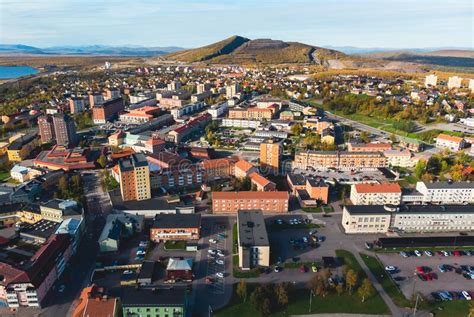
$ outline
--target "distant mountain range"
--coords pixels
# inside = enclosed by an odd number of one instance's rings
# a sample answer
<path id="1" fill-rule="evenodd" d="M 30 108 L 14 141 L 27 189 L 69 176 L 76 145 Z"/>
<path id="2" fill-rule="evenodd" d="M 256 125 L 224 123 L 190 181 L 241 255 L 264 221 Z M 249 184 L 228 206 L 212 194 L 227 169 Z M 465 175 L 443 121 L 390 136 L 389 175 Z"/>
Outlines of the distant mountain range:
<path id="1" fill-rule="evenodd" d="M 119 46 L 96 45 L 76 46 L 61 46 L 42 48 L 19 44 L 0 44 L 0 54 L 9 55 L 15 54 L 40 55 L 72 55 L 91 56 L 95 55 L 112 56 L 136 56 L 151 57 L 158 56 L 172 61 L 234 64 L 259 64 L 308 63 L 325 66 L 332 68 L 357 68 L 364 67 L 405 71 L 410 72 L 418 71 L 421 64 L 449 67 L 474 68 L 474 50 L 467 48 L 451 48 L 447 47 L 435 48 L 394 49 L 388 48 L 361 48 L 349 46 L 338 47 L 334 46 L 321 47 L 295 42 L 290 42 L 268 39 L 256 39 L 252 40 L 241 36 L 236 35 L 223 40 L 203 47 L 188 49 L 173 46 L 169 47 L 146 47 L 129 45 Z M 409 66 L 416 66 L 417 69 Z"/>
<path id="2" fill-rule="evenodd" d="M 99 55 L 122 56 L 153 56 L 162 55 L 178 51 L 184 49 L 179 47 L 152 47 L 130 46 L 113 46 L 99 45 L 77 46 L 61 46 L 42 48 L 19 44 L 0 44 L 0 54 L 10 54 L 8 53 L 21 54 L 48 55 Z"/>

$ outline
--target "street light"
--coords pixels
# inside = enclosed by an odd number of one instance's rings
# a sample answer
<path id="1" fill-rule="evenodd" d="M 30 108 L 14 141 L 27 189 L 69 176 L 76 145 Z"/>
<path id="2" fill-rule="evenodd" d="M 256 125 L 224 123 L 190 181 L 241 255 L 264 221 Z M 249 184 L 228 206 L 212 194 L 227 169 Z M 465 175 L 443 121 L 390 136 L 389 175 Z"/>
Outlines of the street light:
<path id="1" fill-rule="evenodd" d="M 312 297 L 315 296 L 315 295 L 312 289 L 311 288 L 310 293 L 309 304 L 310 302 L 309 309 L 309 314 L 312 310 Z"/>

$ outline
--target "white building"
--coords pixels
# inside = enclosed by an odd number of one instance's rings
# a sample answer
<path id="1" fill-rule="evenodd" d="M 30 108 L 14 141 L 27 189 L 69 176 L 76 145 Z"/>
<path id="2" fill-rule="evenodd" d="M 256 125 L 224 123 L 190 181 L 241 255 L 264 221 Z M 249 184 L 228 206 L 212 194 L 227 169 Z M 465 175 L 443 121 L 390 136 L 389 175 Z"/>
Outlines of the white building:
<path id="1" fill-rule="evenodd" d="M 416 190 L 423 195 L 423 203 L 453 204 L 459 204 L 474 203 L 474 184 L 468 181 L 458 182 L 447 182 L 417 182 L 416 186 Z"/>
<path id="2" fill-rule="evenodd" d="M 226 101 L 222 101 L 224 102 L 221 102 L 211 106 L 211 108 L 206 111 L 210 114 L 211 114 L 212 118 L 217 118 L 221 116 L 228 111 L 228 102 Z"/>
<path id="3" fill-rule="evenodd" d="M 431 74 L 425 77 L 425 87 L 435 87 L 437 85 L 437 81 L 438 79 L 436 75 L 432 74 Z"/>
<path id="4" fill-rule="evenodd" d="M 198 111 L 205 107 L 206 104 L 203 102 L 195 102 L 197 103 L 193 103 L 182 106 L 178 108 L 171 109 L 171 115 L 172 115 L 174 119 L 178 119 L 185 115 L 188 115 Z"/>
<path id="5" fill-rule="evenodd" d="M 355 233 L 369 234 L 376 233 L 387 233 L 389 230 L 396 231 L 417 233 L 422 232 L 474 231 L 474 210 L 471 206 L 457 205 L 414 205 L 394 206 L 374 205 L 370 206 L 352 205 L 343 207 L 342 225 L 348 234 Z"/>
<path id="6" fill-rule="evenodd" d="M 409 168 L 415 166 L 415 160 L 410 159 L 412 156 L 410 151 L 408 150 L 386 150 L 385 152 L 384 150 L 384 155 L 387 159 L 387 164 L 392 167 L 396 166 L 400 167 Z"/>
<path id="7" fill-rule="evenodd" d="M 383 184 L 369 183 L 363 184 L 352 184 L 351 189 L 350 199 L 354 205 L 381 205 L 390 204 L 397 205 L 401 203 L 401 190 L 400 186 L 396 183 L 387 183 Z"/>
<path id="8" fill-rule="evenodd" d="M 245 128 L 249 128 L 256 129 L 261 126 L 261 121 L 254 120 L 240 119 L 234 119 L 224 118 L 222 121 L 222 126 L 225 127 Z"/>
<path id="9" fill-rule="evenodd" d="M 469 79 L 469 86 L 468 86 L 472 93 L 474 93 L 474 79 Z"/>
<path id="10" fill-rule="evenodd" d="M 452 151 L 458 151 L 464 148 L 465 144 L 465 140 L 463 138 L 444 134 L 440 134 L 436 139 L 436 147 L 439 148 L 446 148 Z"/>
<path id="11" fill-rule="evenodd" d="M 226 98 L 229 99 L 237 95 L 240 91 L 240 85 L 237 83 L 233 83 L 235 84 L 227 85 L 226 88 Z"/>
<path id="12" fill-rule="evenodd" d="M 457 88 L 461 88 L 462 78 L 457 76 L 451 76 L 453 77 L 449 77 L 448 80 L 447 87 L 450 89 Z"/>
<path id="13" fill-rule="evenodd" d="M 461 118 L 459 122 L 464 125 L 468 126 L 469 127 L 474 127 L 474 118 Z"/>

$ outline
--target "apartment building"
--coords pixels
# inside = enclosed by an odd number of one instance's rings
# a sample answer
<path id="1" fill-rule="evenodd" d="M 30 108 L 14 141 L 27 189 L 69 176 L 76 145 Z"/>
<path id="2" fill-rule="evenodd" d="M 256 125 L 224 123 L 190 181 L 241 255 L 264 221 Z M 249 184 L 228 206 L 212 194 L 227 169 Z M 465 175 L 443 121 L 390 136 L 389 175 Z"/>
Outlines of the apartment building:
<path id="1" fill-rule="evenodd" d="M 262 123 L 262 122 L 258 120 L 238 119 L 223 118 L 221 122 L 221 126 L 226 127 L 245 128 L 256 129 L 260 127 Z"/>
<path id="2" fill-rule="evenodd" d="M 255 187 L 257 191 L 275 191 L 276 189 L 276 184 L 263 176 L 259 173 L 258 172 L 254 172 L 249 175 L 249 177 L 251 181 L 251 185 Z"/>
<path id="3" fill-rule="evenodd" d="M 124 104 L 122 98 L 118 98 L 109 100 L 101 104 L 95 104 L 92 109 L 92 114 L 94 124 L 103 124 L 108 121 L 112 121 L 118 118 L 119 113 L 124 112 Z"/>
<path id="4" fill-rule="evenodd" d="M 293 163 L 293 168 L 305 169 L 304 170 L 316 167 L 331 168 L 335 168 L 348 170 L 355 169 L 374 169 L 387 166 L 387 161 L 382 152 L 356 152 L 334 151 L 303 151 L 296 153 Z"/>
<path id="5" fill-rule="evenodd" d="M 151 197 L 150 172 L 147 160 L 144 154 L 140 153 L 136 153 L 128 157 L 121 159 L 118 164 L 118 173 L 120 188 L 123 201 L 138 200 L 143 200 L 150 199 Z"/>
<path id="6" fill-rule="evenodd" d="M 227 112 L 228 108 L 228 103 L 227 101 L 223 101 L 211 106 L 207 111 L 212 117 L 214 119 L 219 117 L 223 115 Z"/>
<path id="7" fill-rule="evenodd" d="M 128 132 L 124 133 L 124 132 L 120 130 L 108 137 L 108 143 L 113 146 L 116 146 L 124 148 L 131 148 L 134 152 L 151 153 L 157 153 L 161 151 L 165 148 L 166 142 L 158 138 L 149 135 L 143 134 L 133 134 Z"/>
<path id="8" fill-rule="evenodd" d="M 444 134 L 439 134 L 436 139 L 436 147 L 439 148 L 446 148 L 452 151 L 458 151 L 464 148 L 465 146 L 465 142 L 464 138 L 460 137 L 452 136 Z"/>
<path id="9" fill-rule="evenodd" d="M 347 148 L 349 152 L 367 152 L 365 153 L 374 152 L 383 152 L 389 150 L 393 149 L 392 148 L 391 144 L 385 143 L 347 143 Z"/>
<path id="10" fill-rule="evenodd" d="M 33 133 L 33 134 L 24 135 L 17 138 L 13 140 L 10 144 L 7 149 L 8 160 L 11 162 L 20 162 L 24 160 L 29 154 L 39 146 L 37 135 Z"/>
<path id="11" fill-rule="evenodd" d="M 237 108 L 229 109 L 228 118 L 231 119 L 243 119 L 264 120 L 271 120 L 275 112 L 275 110 L 270 108 L 264 109 L 259 108 L 255 107 L 250 107 L 252 108 Z"/>
<path id="12" fill-rule="evenodd" d="M 91 110 L 94 106 L 98 105 L 102 105 L 100 104 L 104 103 L 104 96 L 100 93 L 96 92 L 93 92 L 89 93 L 89 103 Z"/>
<path id="13" fill-rule="evenodd" d="M 266 267 L 270 266 L 270 245 L 263 215 L 261 211 L 257 210 L 240 210 L 237 214 L 237 229 L 238 243 L 239 267 L 243 270 L 248 270 L 257 267 Z"/>
<path id="14" fill-rule="evenodd" d="M 470 231 L 474 230 L 474 211 L 472 207 L 463 205 L 404 205 L 400 206 L 386 205 L 372 205 L 368 206 L 356 205 L 345 206 L 343 210 L 342 225 L 347 233 L 361 233 L 365 234 L 374 233 L 386 233 L 389 231 L 396 231 L 412 233 L 435 232 Z"/>
<path id="15" fill-rule="evenodd" d="M 407 150 L 387 150 L 383 152 L 384 156 L 386 157 L 388 166 L 394 167 L 398 166 L 399 167 L 410 168 L 415 166 L 416 162 L 416 161 L 412 159 L 411 151 Z"/>
<path id="16" fill-rule="evenodd" d="M 51 235 L 32 255 L 29 254 L 32 249 L 14 254 L 6 249 L 1 251 L 4 255 L 0 261 L 0 270 L 2 277 L 0 281 L 0 306 L 16 309 L 20 307 L 41 307 L 43 301 L 49 291 L 63 273 L 67 264 L 73 253 L 69 235 L 64 234 Z M 19 252 L 25 246 L 17 246 Z"/>
<path id="17" fill-rule="evenodd" d="M 457 76 L 453 76 L 448 78 L 448 82 L 447 85 L 448 89 L 461 88 L 462 80 L 462 78 Z"/>
<path id="18" fill-rule="evenodd" d="M 274 139 L 270 139 L 265 141 L 260 144 L 260 165 L 262 169 L 269 171 L 278 171 L 280 167 L 280 162 L 283 150 L 281 142 Z"/>
<path id="19" fill-rule="evenodd" d="M 226 86 L 226 98 L 229 99 L 235 96 L 239 93 L 240 93 L 240 86 L 238 83 L 234 83 Z"/>
<path id="20" fill-rule="evenodd" d="M 220 214 L 235 214 L 237 211 L 245 209 L 259 209 L 266 214 L 271 214 L 284 213 L 288 212 L 288 204 L 289 196 L 286 191 L 277 191 L 269 192 L 259 191 L 255 192 L 249 191 L 245 191 L 241 192 L 212 192 L 213 213 Z"/>
<path id="21" fill-rule="evenodd" d="M 82 97 L 71 97 L 69 100 L 69 104 L 70 112 L 73 114 L 80 113 L 84 112 L 84 111 L 86 107 L 86 99 Z"/>
<path id="22" fill-rule="evenodd" d="M 244 178 L 248 176 L 252 173 L 257 171 L 256 167 L 244 160 L 239 160 L 235 163 L 234 170 L 234 175 L 235 177 L 240 179 Z"/>
<path id="23" fill-rule="evenodd" d="M 171 114 L 175 120 L 180 118 L 186 115 L 189 115 L 199 111 L 199 110 L 203 109 L 206 105 L 204 102 L 200 101 L 198 102 L 192 103 L 175 108 L 170 110 Z"/>
<path id="24" fill-rule="evenodd" d="M 425 76 L 425 84 L 424 82 L 425 87 L 436 87 L 437 85 L 438 77 L 436 75 L 432 74 Z"/>
<path id="25" fill-rule="evenodd" d="M 201 164 L 204 170 L 206 179 L 209 180 L 226 177 L 234 176 L 234 169 L 237 159 L 229 158 L 224 158 L 220 159 L 216 159 L 204 160 Z"/>
<path id="26" fill-rule="evenodd" d="M 153 225 L 150 229 L 150 240 L 157 243 L 161 241 L 174 240 L 199 240 L 200 236 L 201 222 L 201 214 L 157 214 L 154 219 Z"/>
<path id="27" fill-rule="evenodd" d="M 39 135 L 40 135 L 42 143 L 56 142 L 57 145 L 70 146 L 74 146 L 77 142 L 77 137 L 75 124 L 73 119 L 69 116 L 65 114 L 60 113 L 53 115 L 46 115 L 38 118 Z"/>
<path id="28" fill-rule="evenodd" d="M 350 196 L 351 202 L 355 205 L 379 205 L 392 204 L 397 205 L 401 203 L 402 193 L 399 183 L 385 183 L 381 184 L 373 183 L 367 183 L 365 184 L 353 184 L 351 187 L 351 191 Z"/>
<path id="29" fill-rule="evenodd" d="M 141 124 L 149 122 L 157 115 L 161 112 L 160 108 L 155 106 L 146 106 L 134 109 L 133 109 L 128 112 L 121 113 L 119 116 L 119 121 L 132 124 Z"/>
<path id="30" fill-rule="evenodd" d="M 443 182 L 417 182 L 416 189 L 422 196 L 422 203 L 447 204 L 463 204 L 474 203 L 474 184 L 469 181 L 454 182 L 448 181 Z"/>

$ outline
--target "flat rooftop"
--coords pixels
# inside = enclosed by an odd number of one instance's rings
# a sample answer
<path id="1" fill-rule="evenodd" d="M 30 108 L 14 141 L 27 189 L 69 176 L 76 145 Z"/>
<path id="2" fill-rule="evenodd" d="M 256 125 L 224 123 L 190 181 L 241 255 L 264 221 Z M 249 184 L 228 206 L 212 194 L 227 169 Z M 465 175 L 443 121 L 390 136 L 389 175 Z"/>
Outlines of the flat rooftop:
<path id="1" fill-rule="evenodd" d="M 122 287 L 121 290 L 121 302 L 123 307 L 149 307 L 172 306 L 177 306 L 184 305 L 185 299 L 185 289 L 168 289 L 158 290 L 148 289 L 144 289 L 129 287 Z"/>
<path id="2" fill-rule="evenodd" d="M 33 224 L 31 224 L 23 228 L 20 232 L 20 236 L 28 235 L 26 236 L 28 236 L 41 238 L 46 240 L 53 234 L 54 234 L 60 225 L 60 223 L 43 219 Z"/>
<path id="3" fill-rule="evenodd" d="M 403 205 L 399 206 L 397 211 L 391 211 L 384 208 L 387 206 L 381 205 L 346 205 L 345 207 L 350 214 L 386 214 L 395 213 L 418 214 L 429 214 L 464 213 L 469 213 L 474 214 L 474 208 L 469 205 Z"/>
<path id="4" fill-rule="evenodd" d="M 269 246 L 269 241 L 264 219 L 262 212 L 259 210 L 239 210 L 237 215 L 238 223 L 239 244 L 246 247 L 253 246 Z"/>
<path id="5" fill-rule="evenodd" d="M 201 224 L 201 214 L 157 214 L 154 219 L 153 228 L 199 228 Z"/>

